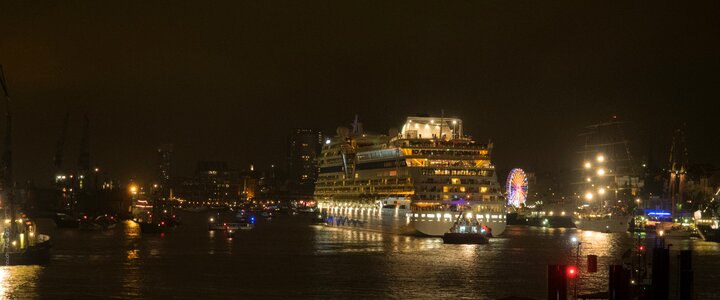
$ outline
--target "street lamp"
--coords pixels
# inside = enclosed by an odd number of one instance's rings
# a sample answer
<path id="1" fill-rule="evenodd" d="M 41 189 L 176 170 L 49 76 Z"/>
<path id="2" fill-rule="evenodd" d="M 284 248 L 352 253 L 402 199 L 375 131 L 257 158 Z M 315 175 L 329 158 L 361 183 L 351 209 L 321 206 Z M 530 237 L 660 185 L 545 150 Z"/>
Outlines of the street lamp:
<path id="1" fill-rule="evenodd" d="M 599 163 L 605 162 L 604 161 L 605 159 L 603 155 L 602 154 L 598 154 L 596 158 Z"/>
<path id="2" fill-rule="evenodd" d="M 577 238 L 574 235 L 571 239 L 572 243 L 577 243 L 576 258 L 576 262 L 575 266 L 578 270 L 579 268 L 579 256 L 582 242 L 579 242 Z M 578 279 L 579 275 L 575 274 L 574 291 L 574 298 L 577 299 L 577 293 Z"/>

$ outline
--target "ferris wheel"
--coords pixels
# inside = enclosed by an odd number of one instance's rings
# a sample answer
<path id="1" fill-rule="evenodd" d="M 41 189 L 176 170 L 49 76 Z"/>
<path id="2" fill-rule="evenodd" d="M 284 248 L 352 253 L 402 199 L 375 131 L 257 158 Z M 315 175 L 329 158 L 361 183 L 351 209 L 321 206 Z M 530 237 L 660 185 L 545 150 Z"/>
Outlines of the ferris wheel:
<path id="1" fill-rule="evenodd" d="M 520 168 L 512 169 L 507 178 L 506 188 L 508 204 L 513 206 L 518 207 L 526 201 L 528 193 L 528 182 L 527 177 L 524 171 Z"/>

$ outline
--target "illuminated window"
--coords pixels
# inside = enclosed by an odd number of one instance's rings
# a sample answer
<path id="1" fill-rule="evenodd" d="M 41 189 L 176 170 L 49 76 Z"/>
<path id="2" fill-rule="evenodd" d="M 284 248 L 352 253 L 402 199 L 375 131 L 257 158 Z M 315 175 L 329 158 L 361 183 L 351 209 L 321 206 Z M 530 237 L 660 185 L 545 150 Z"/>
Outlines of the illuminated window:
<path id="1" fill-rule="evenodd" d="M 486 187 L 481 187 L 480 189 L 481 193 L 486 193 L 488 190 L 488 188 Z"/>
<path id="2" fill-rule="evenodd" d="M 460 187 L 460 192 L 465 192 L 466 190 L 467 189 L 463 186 L 464 187 Z"/>
<path id="3" fill-rule="evenodd" d="M 458 178 L 451 178 L 451 183 L 454 184 L 460 184 L 460 179 Z"/>
<path id="4" fill-rule="evenodd" d="M 443 186 L 443 192 L 447 193 L 448 191 L 449 193 L 449 187 L 447 186 Z"/>

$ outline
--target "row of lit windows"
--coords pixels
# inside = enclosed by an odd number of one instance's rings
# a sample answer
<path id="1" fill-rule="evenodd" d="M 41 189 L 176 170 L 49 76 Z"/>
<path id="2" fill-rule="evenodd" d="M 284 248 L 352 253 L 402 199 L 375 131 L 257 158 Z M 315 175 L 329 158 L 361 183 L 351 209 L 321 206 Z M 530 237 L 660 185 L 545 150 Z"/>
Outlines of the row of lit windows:
<path id="1" fill-rule="evenodd" d="M 415 156 L 419 155 L 424 156 L 444 155 L 449 156 L 477 156 L 483 159 L 489 159 L 489 150 L 469 150 L 447 149 L 402 149 L 403 154 L 406 156 L 414 155 Z"/>
<path id="2" fill-rule="evenodd" d="M 471 187 L 461 186 L 434 186 L 422 185 L 418 187 L 418 191 L 427 192 L 431 192 L 456 193 L 461 192 L 478 193 L 476 192 L 484 193 L 488 193 L 489 188 L 485 186 L 479 187 L 475 187 L 469 186 Z"/>
<path id="3" fill-rule="evenodd" d="M 490 170 L 482 170 L 452 169 L 424 169 L 420 171 L 422 175 L 432 175 L 441 176 L 445 175 L 445 176 L 449 175 L 456 176 L 482 176 L 487 177 L 492 176 L 493 172 Z"/>
<path id="4" fill-rule="evenodd" d="M 463 167 L 467 168 L 474 167 L 481 167 L 489 165 L 489 160 L 452 160 L 436 159 L 416 158 L 407 159 L 407 166 L 421 166 L 444 167 Z"/>

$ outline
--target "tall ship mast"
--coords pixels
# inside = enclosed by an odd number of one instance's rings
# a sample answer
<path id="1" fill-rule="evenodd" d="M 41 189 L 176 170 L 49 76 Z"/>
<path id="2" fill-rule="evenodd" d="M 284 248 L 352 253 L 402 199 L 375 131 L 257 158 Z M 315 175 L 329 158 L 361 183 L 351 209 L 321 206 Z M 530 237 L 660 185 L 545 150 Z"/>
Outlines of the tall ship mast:
<path id="1" fill-rule="evenodd" d="M 365 133 L 356 118 L 351 129 L 339 127 L 335 136 L 326 140 L 319 159 L 319 174 L 314 195 L 319 207 L 327 213 L 334 215 L 350 214 L 372 219 L 373 215 L 393 214 L 402 217 L 405 225 L 424 235 L 439 236 L 448 232 L 459 216 L 478 221 L 492 235 L 500 235 L 505 229 L 505 203 L 496 177 L 495 168 L 490 159 L 492 143 L 479 143 L 464 134 L 462 119 L 441 117 L 408 117 L 400 130 L 390 130 L 388 135 Z"/>
<path id="2" fill-rule="evenodd" d="M 638 195 L 641 184 L 630 147 L 630 142 L 625 136 L 625 122 L 619 121 L 615 116 L 609 121 L 587 126 L 585 132 L 580 135 L 584 143 L 581 152 L 580 180 L 576 183 L 579 188 L 580 209 L 575 215 L 575 224 L 579 229 L 606 232 L 624 232 L 628 230 L 629 223 L 632 217 L 629 211 Z"/>

